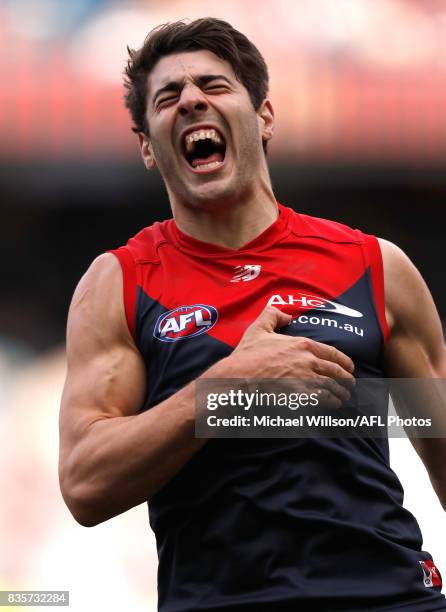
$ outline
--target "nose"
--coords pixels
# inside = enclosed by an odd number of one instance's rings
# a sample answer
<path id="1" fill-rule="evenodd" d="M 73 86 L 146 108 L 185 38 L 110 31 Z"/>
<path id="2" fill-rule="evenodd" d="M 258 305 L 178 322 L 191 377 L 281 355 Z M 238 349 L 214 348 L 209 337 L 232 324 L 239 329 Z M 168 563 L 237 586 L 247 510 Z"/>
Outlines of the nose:
<path id="1" fill-rule="evenodd" d="M 178 112 L 183 116 L 184 116 L 195 111 L 206 111 L 208 108 L 208 104 L 206 98 L 200 88 L 194 85 L 184 86 L 182 91 L 178 106 Z"/>

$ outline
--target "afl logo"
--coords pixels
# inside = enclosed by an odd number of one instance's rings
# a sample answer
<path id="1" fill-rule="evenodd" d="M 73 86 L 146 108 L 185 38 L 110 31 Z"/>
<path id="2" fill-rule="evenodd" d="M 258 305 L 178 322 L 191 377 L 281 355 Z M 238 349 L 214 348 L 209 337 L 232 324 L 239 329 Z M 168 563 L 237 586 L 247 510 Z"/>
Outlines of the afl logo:
<path id="1" fill-rule="evenodd" d="M 209 330 L 216 324 L 218 317 L 217 310 L 212 306 L 198 304 L 196 305 L 182 306 L 161 315 L 158 319 L 153 333 L 154 337 L 164 342 L 173 342 L 184 339 L 188 339 L 205 333 Z"/>

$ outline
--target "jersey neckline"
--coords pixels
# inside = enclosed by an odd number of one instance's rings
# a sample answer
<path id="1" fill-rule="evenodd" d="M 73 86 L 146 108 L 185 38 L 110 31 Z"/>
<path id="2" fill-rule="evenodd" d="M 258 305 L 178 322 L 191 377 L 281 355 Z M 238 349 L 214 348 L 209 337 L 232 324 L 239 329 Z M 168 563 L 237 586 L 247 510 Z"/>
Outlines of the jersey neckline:
<path id="1" fill-rule="evenodd" d="M 199 240 L 181 231 L 176 224 L 174 219 L 171 219 L 167 225 L 168 240 L 174 244 L 181 251 L 192 254 L 196 256 L 209 257 L 228 257 L 240 255 L 246 253 L 258 252 L 270 247 L 284 237 L 290 232 L 291 209 L 284 206 L 277 202 L 279 214 L 278 218 L 259 235 L 238 249 L 233 249 Z"/>

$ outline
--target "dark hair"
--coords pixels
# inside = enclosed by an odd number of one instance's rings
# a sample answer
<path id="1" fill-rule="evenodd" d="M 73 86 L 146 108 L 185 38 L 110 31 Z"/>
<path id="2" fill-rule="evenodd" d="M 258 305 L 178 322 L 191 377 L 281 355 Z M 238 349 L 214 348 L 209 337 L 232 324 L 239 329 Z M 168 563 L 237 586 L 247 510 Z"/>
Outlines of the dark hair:
<path id="1" fill-rule="evenodd" d="M 124 83 L 127 90 L 125 97 L 125 105 L 129 110 L 134 124 L 133 131 L 149 134 L 146 118 L 147 98 L 147 78 L 156 64 L 162 57 L 175 53 L 200 50 L 209 50 L 231 65 L 236 77 L 246 88 L 256 112 L 268 93 L 268 73 L 266 63 L 258 50 L 249 39 L 226 22 L 215 18 L 201 18 L 188 23 L 181 21 L 161 25 L 155 28 L 148 34 L 142 47 L 138 51 L 128 47 L 129 58 L 125 72 L 126 77 Z"/>

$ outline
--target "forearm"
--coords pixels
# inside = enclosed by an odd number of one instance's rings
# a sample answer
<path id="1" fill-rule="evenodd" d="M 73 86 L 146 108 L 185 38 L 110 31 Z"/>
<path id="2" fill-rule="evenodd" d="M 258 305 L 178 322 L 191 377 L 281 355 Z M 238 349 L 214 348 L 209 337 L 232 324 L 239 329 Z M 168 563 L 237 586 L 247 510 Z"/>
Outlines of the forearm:
<path id="1" fill-rule="evenodd" d="M 205 443 L 206 439 L 195 439 L 195 383 L 193 382 L 159 404 L 144 412 L 136 415 L 120 417 L 101 418 L 90 425 L 81 440 L 72 450 L 69 457 L 64 459 L 64 467 L 61 483 L 65 501 L 78 522 L 86 526 L 92 526 L 119 514 L 147 500 L 167 484 Z M 222 360 L 204 373 L 202 377 L 225 378 L 227 369 L 226 360 Z"/>
<path id="2" fill-rule="evenodd" d="M 446 475 L 443 473 L 439 474 L 430 474 L 430 478 L 433 488 L 437 495 L 443 509 L 446 513 Z M 443 449 L 443 453 L 446 459 L 446 449 Z M 442 442 L 446 443 L 446 440 Z"/>
<path id="3" fill-rule="evenodd" d="M 430 480 L 435 491 L 444 510 L 446 511 L 446 438 L 412 438 L 411 441 L 414 447 L 424 464 L 428 473 Z"/>
<path id="4" fill-rule="evenodd" d="M 438 436 L 444 436 L 446 431 L 446 390 L 444 378 L 436 378 L 438 372 L 433 369 L 429 373 L 431 378 L 417 378 L 398 380 L 393 384 L 392 397 L 394 405 L 399 416 L 404 419 L 416 418 L 431 422 L 431 431 Z M 427 471 L 433 487 L 443 508 L 446 512 L 446 437 L 418 437 L 412 436 L 411 440 L 412 444 L 423 463 Z M 429 435 L 428 429 L 424 435 Z M 421 434 L 422 428 L 418 429 Z"/>

